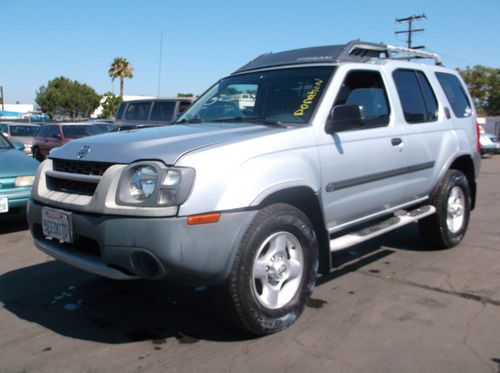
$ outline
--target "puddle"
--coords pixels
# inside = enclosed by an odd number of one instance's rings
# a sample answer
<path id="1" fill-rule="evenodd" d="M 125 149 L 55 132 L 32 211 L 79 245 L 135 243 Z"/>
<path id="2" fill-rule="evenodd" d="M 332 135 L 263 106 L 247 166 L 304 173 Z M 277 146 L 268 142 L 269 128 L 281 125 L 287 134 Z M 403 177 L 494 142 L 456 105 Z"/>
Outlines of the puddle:
<path id="1" fill-rule="evenodd" d="M 329 303 L 327 301 L 320 299 L 318 299 L 310 298 L 308 302 L 307 306 L 315 309 L 322 308 L 325 304 Z"/>
<path id="2" fill-rule="evenodd" d="M 161 339 L 157 339 L 152 341 L 152 342 L 154 345 L 158 345 L 165 344 L 167 342 L 165 338 Z"/>

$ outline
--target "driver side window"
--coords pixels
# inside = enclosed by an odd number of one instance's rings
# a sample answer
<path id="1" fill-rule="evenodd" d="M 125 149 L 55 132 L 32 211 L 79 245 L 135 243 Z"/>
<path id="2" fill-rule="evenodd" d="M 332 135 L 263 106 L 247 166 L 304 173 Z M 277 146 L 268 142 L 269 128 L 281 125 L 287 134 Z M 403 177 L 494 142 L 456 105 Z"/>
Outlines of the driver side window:
<path id="1" fill-rule="evenodd" d="M 340 89 L 334 104 L 334 106 L 345 105 L 354 105 L 359 107 L 361 112 L 363 125 L 360 129 L 379 127 L 389 125 L 390 108 L 384 84 L 380 72 L 374 71 L 355 70 L 348 73 Z"/>

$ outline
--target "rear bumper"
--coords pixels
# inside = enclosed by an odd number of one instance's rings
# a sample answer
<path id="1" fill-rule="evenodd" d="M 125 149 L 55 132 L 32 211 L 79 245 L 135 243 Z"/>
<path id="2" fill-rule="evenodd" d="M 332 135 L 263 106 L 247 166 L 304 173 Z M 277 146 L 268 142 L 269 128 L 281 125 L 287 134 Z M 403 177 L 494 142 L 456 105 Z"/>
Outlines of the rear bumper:
<path id="1" fill-rule="evenodd" d="M 151 218 L 90 214 L 71 211 L 71 216 L 74 244 L 64 244 L 45 238 L 42 232 L 41 217 L 42 204 L 30 200 L 28 207 L 28 221 L 36 246 L 42 251 L 61 261 L 79 268 L 102 276 L 120 280 L 138 278 L 159 279 L 165 277 L 174 277 L 185 283 L 194 284 L 214 284 L 222 281 L 230 271 L 239 243 L 248 225 L 257 212 L 245 211 L 223 213 L 218 223 L 199 225 L 188 225 L 185 218 L 175 217 Z"/>

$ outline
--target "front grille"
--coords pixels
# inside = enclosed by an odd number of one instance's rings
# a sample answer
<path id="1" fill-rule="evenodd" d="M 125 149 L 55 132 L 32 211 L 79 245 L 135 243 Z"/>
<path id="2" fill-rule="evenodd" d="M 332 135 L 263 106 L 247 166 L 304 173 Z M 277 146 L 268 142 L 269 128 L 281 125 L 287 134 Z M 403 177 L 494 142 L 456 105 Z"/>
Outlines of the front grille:
<path id="1" fill-rule="evenodd" d="M 90 162 L 78 161 L 55 159 L 53 159 L 53 170 L 56 171 L 69 173 L 76 174 L 81 174 L 97 176 L 102 176 L 107 169 L 114 164 L 108 163 Z"/>
<path id="2" fill-rule="evenodd" d="M 47 188 L 50 190 L 68 193 L 75 194 L 92 196 L 97 188 L 97 183 L 64 179 L 47 176 L 46 178 L 47 184 Z"/>

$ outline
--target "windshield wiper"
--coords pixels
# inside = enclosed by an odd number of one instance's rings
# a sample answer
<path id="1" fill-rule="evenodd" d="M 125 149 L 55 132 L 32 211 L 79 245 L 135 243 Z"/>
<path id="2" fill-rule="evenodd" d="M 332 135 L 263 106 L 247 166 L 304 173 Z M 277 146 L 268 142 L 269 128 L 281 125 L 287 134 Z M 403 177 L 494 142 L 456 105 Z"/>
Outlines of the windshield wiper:
<path id="1" fill-rule="evenodd" d="M 173 123 L 175 124 L 184 124 L 197 123 L 201 123 L 202 121 L 201 119 L 197 118 L 193 118 L 193 119 L 188 120 L 186 119 L 182 119 L 181 121 L 177 121 Z"/>
<path id="2" fill-rule="evenodd" d="M 247 117 L 249 118 L 244 118 L 246 122 L 247 121 L 254 123 L 266 125 L 270 125 L 285 128 L 289 127 L 287 125 L 287 124 L 280 121 L 275 121 L 270 119 L 266 117 Z"/>

